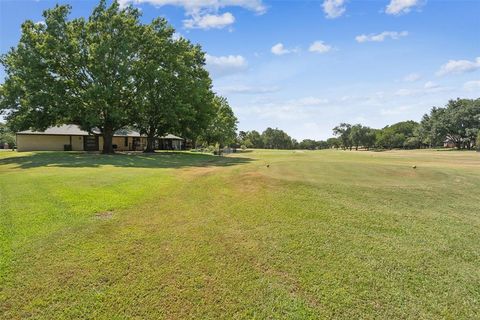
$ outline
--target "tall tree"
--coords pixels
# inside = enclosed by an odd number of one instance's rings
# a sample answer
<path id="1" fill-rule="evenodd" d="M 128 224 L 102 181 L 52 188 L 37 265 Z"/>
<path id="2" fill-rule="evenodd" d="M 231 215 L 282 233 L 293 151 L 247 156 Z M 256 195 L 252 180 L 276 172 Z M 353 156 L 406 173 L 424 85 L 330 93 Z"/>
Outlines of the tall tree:
<path id="1" fill-rule="evenodd" d="M 7 116 L 16 128 L 44 129 L 53 124 L 68 122 L 78 124 L 83 129 L 91 132 L 97 128 L 103 136 L 103 153 L 113 153 L 112 140 L 115 131 L 130 124 L 132 115 L 135 111 L 135 98 L 134 63 L 138 59 L 137 48 L 141 40 L 139 11 L 131 7 L 121 9 L 116 0 L 107 8 L 105 0 L 101 0 L 88 19 L 80 18 L 69 20 L 70 6 L 58 6 L 43 13 L 45 24 L 36 24 L 28 20 L 22 26 L 22 35 L 18 46 L 1 59 L 6 70 L 5 95 L 1 100 L 1 108 L 8 109 Z"/>
<path id="2" fill-rule="evenodd" d="M 207 126 L 207 120 L 210 121 L 214 117 L 213 94 L 211 90 L 211 81 L 207 72 L 204 68 L 205 62 L 204 54 L 200 47 L 192 45 L 189 41 L 183 38 L 177 39 L 173 38 L 174 30 L 163 17 L 155 20 L 149 25 L 142 26 L 142 42 L 139 47 L 139 57 L 135 63 L 137 88 L 138 108 L 134 117 L 135 125 L 142 133 L 147 135 L 147 143 L 146 152 L 153 152 L 155 138 L 171 132 L 187 135 L 195 124 L 195 132 L 203 131 Z"/>
<path id="3" fill-rule="evenodd" d="M 343 149 L 348 149 L 346 148 L 352 149 L 352 143 L 350 134 L 352 125 L 345 123 L 341 123 L 340 125 L 336 126 L 333 130 L 333 134 L 338 137 L 340 143 Z"/>
<path id="4" fill-rule="evenodd" d="M 227 101 L 225 97 L 219 96 L 214 97 L 213 105 L 215 109 L 215 114 L 211 122 L 202 135 L 201 139 L 209 145 L 218 143 L 221 147 L 226 146 L 232 144 L 235 140 L 236 136 L 237 124 L 237 119 Z"/>
<path id="5" fill-rule="evenodd" d="M 262 134 L 262 138 L 264 147 L 268 149 L 291 149 L 293 146 L 293 142 L 291 137 L 284 131 L 277 128 L 273 129 L 274 128 L 267 128 Z"/>

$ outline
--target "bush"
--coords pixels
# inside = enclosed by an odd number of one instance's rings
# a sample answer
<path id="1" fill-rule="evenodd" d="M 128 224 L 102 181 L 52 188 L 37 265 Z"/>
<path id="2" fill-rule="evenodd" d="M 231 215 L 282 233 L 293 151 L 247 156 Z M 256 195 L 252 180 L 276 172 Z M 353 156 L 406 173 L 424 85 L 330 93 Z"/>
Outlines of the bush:
<path id="1" fill-rule="evenodd" d="M 480 130 L 477 136 L 476 143 L 476 147 L 477 151 L 479 151 L 480 153 Z"/>

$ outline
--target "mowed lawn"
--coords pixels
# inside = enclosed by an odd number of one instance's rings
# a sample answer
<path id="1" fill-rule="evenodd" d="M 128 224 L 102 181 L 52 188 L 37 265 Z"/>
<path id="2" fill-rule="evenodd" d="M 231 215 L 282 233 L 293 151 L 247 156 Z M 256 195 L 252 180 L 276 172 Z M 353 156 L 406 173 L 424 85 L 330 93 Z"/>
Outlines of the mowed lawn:
<path id="1" fill-rule="evenodd" d="M 0 319 L 128 319 L 244 319 L 480 319 L 480 153 L 448 151 L 347 152 L 343 151 L 270 151 L 260 150 L 221 157 L 189 153 L 169 153 L 108 156 L 76 153 L 24 153 L 0 152 Z"/>

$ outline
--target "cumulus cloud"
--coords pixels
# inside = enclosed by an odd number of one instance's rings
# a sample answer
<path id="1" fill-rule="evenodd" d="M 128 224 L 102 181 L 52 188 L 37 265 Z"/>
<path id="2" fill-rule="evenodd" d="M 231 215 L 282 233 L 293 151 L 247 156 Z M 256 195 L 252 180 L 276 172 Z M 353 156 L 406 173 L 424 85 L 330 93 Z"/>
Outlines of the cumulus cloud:
<path id="1" fill-rule="evenodd" d="M 342 16 L 345 12 L 346 11 L 345 4 L 346 0 L 325 0 L 322 5 L 322 6 L 327 18 L 333 19 Z"/>
<path id="2" fill-rule="evenodd" d="M 326 44 L 322 41 L 315 41 L 310 45 L 309 50 L 310 52 L 321 53 L 325 53 L 331 50 L 332 48 L 330 45 Z"/>
<path id="3" fill-rule="evenodd" d="M 230 12 L 226 12 L 226 13 L 218 15 L 213 14 L 197 15 L 193 15 L 192 18 L 184 20 L 184 27 L 188 29 L 206 29 L 204 30 L 215 28 L 220 29 L 232 24 L 235 22 L 235 18 Z"/>
<path id="4" fill-rule="evenodd" d="M 420 80 L 422 76 L 420 74 L 416 73 L 412 73 L 407 75 L 403 78 L 403 81 L 408 82 L 414 82 Z"/>
<path id="5" fill-rule="evenodd" d="M 468 91 L 475 91 L 480 90 L 480 80 L 473 80 L 464 83 L 464 89 Z"/>
<path id="6" fill-rule="evenodd" d="M 477 70 L 480 69 L 480 57 L 477 57 L 476 59 L 472 61 L 468 60 L 449 60 L 446 64 L 442 65 L 440 69 L 437 73 L 438 76 L 441 76 L 449 74 L 459 74 L 468 72 L 472 72 Z"/>
<path id="7" fill-rule="evenodd" d="M 370 35 L 363 34 L 356 37 L 355 40 L 360 43 L 369 42 L 383 42 L 385 39 L 390 38 L 395 40 L 408 35 L 407 31 L 398 32 L 392 31 L 384 31 L 384 32 L 377 34 L 368 34 Z"/>
<path id="8" fill-rule="evenodd" d="M 159 7 L 169 5 L 183 7 L 188 13 L 192 13 L 199 12 L 205 10 L 212 12 L 213 11 L 218 11 L 219 9 L 231 6 L 235 6 L 240 7 L 256 12 L 260 14 L 266 12 L 266 7 L 261 0 L 119 0 L 120 5 L 124 7 L 130 4 L 150 4 L 154 6 Z"/>
<path id="9" fill-rule="evenodd" d="M 391 0 L 389 4 L 387 6 L 385 10 L 386 13 L 389 14 L 394 15 L 398 15 L 410 12 L 413 7 L 419 6 L 423 4 L 423 1 L 419 0 Z"/>
<path id="10" fill-rule="evenodd" d="M 222 76 L 238 72 L 246 69 L 248 64 L 246 59 L 240 55 L 217 56 L 213 56 L 208 54 L 206 56 L 206 67 L 213 75 L 218 76 Z"/>
<path id="11" fill-rule="evenodd" d="M 271 48 L 271 52 L 276 55 L 282 55 L 290 53 L 298 52 L 298 48 L 290 49 L 285 48 L 285 46 L 281 43 L 277 43 Z"/>
<path id="12" fill-rule="evenodd" d="M 266 7 L 261 0 L 119 0 L 120 5 L 124 7 L 128 5 L 150 4 L 157 7 L 170 5 L 174 6 L 183 7 L 188 18 L 184 20 L 184 27 L 188 29 L 194 28 L 199 29 L 206 29 L 204 30 L 215 28 L 219 29 L 234 23 L 235 17 L 229 11 L 222 14 L 217 13 L 220 9 L 228 7 L 240 7 L 254 12 L 258 14 L 262 14 L 266 12 Z"/>

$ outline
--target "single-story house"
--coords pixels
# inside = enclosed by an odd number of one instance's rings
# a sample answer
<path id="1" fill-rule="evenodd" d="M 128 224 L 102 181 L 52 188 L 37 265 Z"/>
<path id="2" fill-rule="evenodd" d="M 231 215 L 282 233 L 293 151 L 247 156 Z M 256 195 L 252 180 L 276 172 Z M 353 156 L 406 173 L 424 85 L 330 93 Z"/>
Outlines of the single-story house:
<path id="1" fill-rule="evenodd" d="M 103 149 L 103 138 L 97 130 L 92 133 L 82 130 L 76 125 L 60 125 L 62 126 L 50 127 L 43 131 L 35 131 L 29 130 L 18 132 L 16 136 L 17 151 L 61 151 L 65 150 L 80 151 L 98 151 Z M 136 131 L 128 129 L 122 129 L 115 132 L 113 139 L 113 144 L 116 151 L 142 151 L 146 146 L 147 138 Z M 169 134 L 156 140 L 156 148 L 164 150 L 179 150 L 184 149 L 184 139 L 175 135 Z"/>

